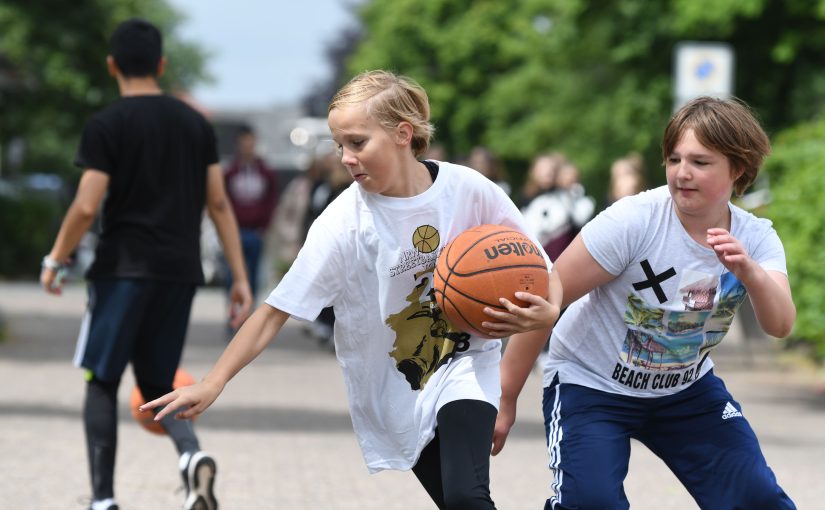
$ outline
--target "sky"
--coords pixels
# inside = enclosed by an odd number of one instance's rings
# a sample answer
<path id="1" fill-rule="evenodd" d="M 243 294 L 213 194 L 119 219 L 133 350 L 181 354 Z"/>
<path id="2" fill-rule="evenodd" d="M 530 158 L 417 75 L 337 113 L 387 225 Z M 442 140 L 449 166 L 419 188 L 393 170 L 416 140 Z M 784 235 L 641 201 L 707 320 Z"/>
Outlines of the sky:
<path id="1" fill-rule="evenodd" d="M 179 35 L 182 39 L 197 43 L 212 55 L 207 60 L 207 69 L 214 79 L 214 83 L 200 85 L 192 91 L 195 100 L 207 107 L 240 108 L 263 108 L 297 103 L 314 84 L 329 78 L 331 71 L 325 57 L 325 49 L 344 28 L 356 25 L 356 20 L 347 7 L 353 0 L 167 0 L 188 18 L 179 27 Z"/>

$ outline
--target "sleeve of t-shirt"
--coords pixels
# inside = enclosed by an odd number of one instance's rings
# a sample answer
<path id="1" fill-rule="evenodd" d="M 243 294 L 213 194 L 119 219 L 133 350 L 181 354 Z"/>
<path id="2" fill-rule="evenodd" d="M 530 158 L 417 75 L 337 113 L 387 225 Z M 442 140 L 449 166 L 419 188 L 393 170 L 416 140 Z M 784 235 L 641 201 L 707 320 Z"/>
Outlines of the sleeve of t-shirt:
<path id="1" fill-rule="evenodd" d="M 342 288 L 342 276 L 347 274 L 343 265 L 343 258 L 339 236 L 319 217 L 310 227 L 304 244 L 290 268 L 277 286 L 266 299 L 266 303 L 287 313 L 296 318 L 311 321 L 315 320 L 323 308 L 331 305 Z"/>
<path id="2" fill-rule="evenodd" d="M 639 211 L 639 207 L 631 197 L 616 202 L 600 213 L 583 227 L 581 231 L 582 238 L 589 253 L 601 267 L 612 275 L 617 276 L 623 272 L 631 262 L 639 231 L 645 227 L 640 224 L 640 218 L 647 216 Z"/>
<path id="3" fill-rule="evenodd" d="M 114 170 L 115 150 L 112 138 L 112 134 L 106 131 L 104 123 L 99 119 L 93 117 L 86 125 L 81 136 L 77 152 L 75 157 L 74 164 L 79 167 L 85 169 L 93 169 L 101 171 L 111 175 Z"/>
<path id="4" fill-rule="evenodd" d="M 763 269 L 768 270 L 777 271 L 787 275 L 786 259 L 783 245 L 777 233 L 770 225 L 769 220 L 763 219 L 764 224 L 762 233 L 755 237 L 755 245 L 749 254 Z"/>

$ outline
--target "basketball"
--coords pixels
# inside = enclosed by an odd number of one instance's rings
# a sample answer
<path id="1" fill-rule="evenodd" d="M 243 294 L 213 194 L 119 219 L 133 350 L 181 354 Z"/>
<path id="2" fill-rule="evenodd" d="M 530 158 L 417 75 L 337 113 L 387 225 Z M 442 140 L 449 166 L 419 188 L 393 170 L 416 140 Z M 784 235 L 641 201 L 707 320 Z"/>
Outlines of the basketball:
<path id="1" fill-rule="evenodd" d="M 154 422 L 154 417 L 155 413 L 149 410 L 145 411 L 141 411 L 137 408 L 145 403 L 145 401 L 137 385 L 135 385 L 132 391 L 130 399 L 130 408 L 132 416 L 137 423 L 150 432 L 160 435 L 165 435 L 166 432 L 159 422 Z M 174 378 L 173 385 L 174 389 L 194 384 L 196 381 L 190 374 L 180 367 L 176 373 Z"/>
<path id="2" fill-rule="evenodd" d="M 510 227 L 485 224 L 465 231 L 448 243 L 438 257 L 434 274 L 434 292 L 437 304 L 453 325 L 460 330 L 486 338 L 493 338 L 482 331 L 481 322 L 496 320 L 482 312 L 485 307 L 506 311 L 498 299 L 502 297 L 523 308 L 527 303 L 515 298 L 515 292 L 522 291 L 548 298 L 549 275 L 542 250 L 524 233 Z"/>

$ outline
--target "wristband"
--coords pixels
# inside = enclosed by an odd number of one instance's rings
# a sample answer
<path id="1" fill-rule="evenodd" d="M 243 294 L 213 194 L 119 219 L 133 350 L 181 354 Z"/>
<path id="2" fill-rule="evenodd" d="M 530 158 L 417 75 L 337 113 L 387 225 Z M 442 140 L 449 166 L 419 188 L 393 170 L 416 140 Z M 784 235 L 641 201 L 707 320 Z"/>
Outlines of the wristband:
<path id="1" fill-rule="evenodd" d="M 57 271 L 64 268 L 64 264 L 61 263 L 53 259 L 48 255 L 42 259 L 41 267 L 49 269 L 53 271 Z"/>

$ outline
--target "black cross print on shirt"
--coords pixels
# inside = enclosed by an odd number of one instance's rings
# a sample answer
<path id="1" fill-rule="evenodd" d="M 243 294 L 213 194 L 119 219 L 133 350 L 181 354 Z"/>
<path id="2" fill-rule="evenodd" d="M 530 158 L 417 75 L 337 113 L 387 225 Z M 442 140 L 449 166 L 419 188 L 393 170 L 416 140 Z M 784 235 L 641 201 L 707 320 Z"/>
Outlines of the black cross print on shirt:
<path id="1" fill-rule="evenodd" d="M 652 287 L 655 294 L 661 305 L 667 301 L 667 297 L 660 284 L 666 280 L 676 275 L 675 268 L 671 267 L 658 275 L 654 272 L 647 259 L 640 262 L 645 275 L 649 279 L 639 282 L 633 283 L 632 285 L 635 290 L 639 291 L 646 288 Z"/>

